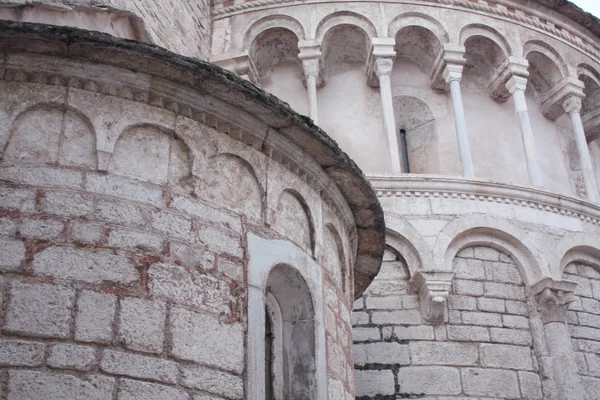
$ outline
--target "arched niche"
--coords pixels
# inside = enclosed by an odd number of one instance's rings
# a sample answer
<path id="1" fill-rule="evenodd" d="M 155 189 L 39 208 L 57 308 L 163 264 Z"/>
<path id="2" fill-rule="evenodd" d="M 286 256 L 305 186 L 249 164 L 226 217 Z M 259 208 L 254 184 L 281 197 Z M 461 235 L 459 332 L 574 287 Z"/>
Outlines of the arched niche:
<path id="1" fill-rule="evenodd" d="M 245 215 L 253 221 L 262 221 L 264 192 L 253 167 L 247 161 L 236 155 L 225 153 L 211 157 L 202 173 L 198 182 L 197 193 L 199 197 L 224 206 L 231 210 Z"/>
<path id="2" fill-rule="evenodd" d="M 325 72 L 326 77 L 340 73 L 349 69 L 364 69 L 368 57 L 368 53 L 370 46 L 370 40 L 367 32 L 359 26 L 353 25 L 347 23 L 334 26 L 326 32 L 322 40 L 322 48 Z"/>
<path id="3" fill-rule="evenodd" d="M 529 63 L 529 80 L 530 84 L 528 85 L 529 93 L 541 101 L 543 96 L 551 89 L 555 87 L 567 74 L 565 63 L 558 53 L 547 44 L 536 41 L 532 41 L 524 44 L 524 57 Z"/>
<path id="4" fill-rule="evenodd" d="M 341 238 L 336 228 L 331 224 L 327 224 L 324 231 L 323 244 L 323 259 L 324 266 L 333 277 L 337 286 L 342 288 L 342 292 L 346 294 L 348 287 L 348 281 L 349 277 L 343 245 Z"/>
<path id="5" fill-rule="evenodd" d="M 582 118 L 585 122 L 584 129 L 589 142 L 596 140 L 600 137 L 600 124 L 599 120 L 600 116 L 600 73 L 590 65 L 584 64 L 578 67 L 578 79 L 584 83 L 584 92 L 585 96 L 582 101 L 582 108 L 581 112 Z"/>
<path id="6" fill-rule="evenodd" d="M 244 36 L 243 43 L 243 48 L 246 49 L 251 48 L 252 44 L 263 32 L 274 29 L 284 29 L 291 32 L 299 39 L 305 38 L 305 32 L 304 28 L 300 22 L 294 18 L 286 15 L 277 14 L 275 15 L 270 15 L 260 19 L 252 24 L 247 30 Z"/>
<path id="7" fill-rule="evenodd" d="M 42 164 L 48 163 L 69 166 L 81 166 L 91 168 L 95 168 L 97 164 L 96 155 L 96 137 L 91 124 L 88 119 L 76 110 L 52 105 L 39 105 L 25 111 L 15 118 L 10 131 L 10 136 L 3 155 L 3 160 Z"/>
<path id="8" fill-rule="evenodd" d="M 286 189 L 280 194 L 275 215 L 274 229 L 281 233 L 289 238 L 309 253 L 313 255 L 315 237 L 314 228 L 314 224 L 311 212 L 305 199 L 297 192 L 291 189 Z"/>
<path id="9" fill-rule="evenodd" d="M 474 90 L 479 90 L 487 94 L 488 87 L 492 80 L 508 57 L 507 51 L 495 38 L 477 34 L 474 34 L 465 39 L 464 43 L 465 49 L 465 57 L 467 61 L 464 72 L 464 85 Z"/>
<path id="10" fill-rule="evenodd" d="M 273 379 L 271 382 L 280 385 L 278 389 L 283 395 L 283 399 L 311 399 L 316 398 L 317 389 L 316 370 L 316 351 L 314 306 L 308 286 L 301 274 L 293 267 L 283 264 L 279 264 L 272 268 L 267 279 L 265 291 L 266 295 L 269 299 L 266 303 L 267 322 L 271 327 L 272 334 L 281 334 L 280 339 L 275 339 L 273 349 L 281 351 L 279 355 L 273 353 L 272 362 Z M 265 385 L 269 385 L 268 377 Z M 282 362 L 277 361 L 278 356 Z"/>
<path id="11" fill-rule="evenodd" d="M 429 173 L 428 161 L 435 159 L 436 146 L 435 117 L 431 109 L 426 103 L 421 100 L 411 96 L 394 96 L 393 101 L 397 132 L 405 131 L 407 145 L 408 161 L 411 173 Z"/>
<path id="12" fill-rule="evenodd" d="M 430 74 L 436 58 L 440 52 L 442 47 L 442 43 L 436 33 L 426 27 L 411 25 L 402 28 L 398 30 L 395 36 L 395 42 L 396 60 L 406 60 L 418 66 L 423 73 Z"/>
<path id="13" fill-rule="evenodd" d="M 314 36 L 314 37 L 323 44 L 328 34 L 329 35 L 331 30 L 346 25 L 353 26 L 361 30 L 370 38 L 377 37 L 377 32 L 373 23 L 366 17 L 358 13 L 349 11 L 340 11 L 328 15 L 325 17 L 318 23 Z"/>
<path id="14" fill-rule="evenodd" d="M 138 125 L 126 129 L 120 136 L 116 143 L 108 168 L 108 172 L 160 185 L 168 184 L 188 191 L 192 191 L 191 167 L 192 159 L 189 149 L 185 143 L 172 132 L 161 127 L 153 125 Z"/>

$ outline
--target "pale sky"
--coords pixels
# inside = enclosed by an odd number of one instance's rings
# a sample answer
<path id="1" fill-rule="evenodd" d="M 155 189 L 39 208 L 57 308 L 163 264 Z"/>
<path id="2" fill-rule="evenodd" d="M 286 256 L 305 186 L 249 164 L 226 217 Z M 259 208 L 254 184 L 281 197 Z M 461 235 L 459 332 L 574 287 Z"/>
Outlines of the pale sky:
<path id="1" fill-rule="evenodd" d="M 600 18 L 600 0 L 569 0 L 572 2 L 577 5 L 584 10 L 591 13 Z"/>

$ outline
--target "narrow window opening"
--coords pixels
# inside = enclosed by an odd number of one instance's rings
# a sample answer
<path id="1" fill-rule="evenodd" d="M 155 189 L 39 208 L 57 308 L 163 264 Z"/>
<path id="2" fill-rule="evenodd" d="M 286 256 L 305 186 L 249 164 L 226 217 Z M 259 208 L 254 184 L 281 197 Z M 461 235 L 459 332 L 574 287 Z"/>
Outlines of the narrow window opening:
<path id="1" fill-rule="evenodd" d="M 407 143 L 406 134 L 406 130 L 401 128 L 400 133 L 400 137 L 401 149 L 400 149 L 402 156 L 402 165 L 404 173 L 410 173 L 409 159 L 408 154 Z"/>
<path id="2" fill-rule="evenodd" d="M 267 309 L 265 307 L 265 400 L 275 400 L 273 383 L 274 381 L 273 376 L 274 372 L 273 363 L 273 352 L 274 348 L 273 343 L 274 339 L 272 327 L 272 323 L 271 318 Z"/>

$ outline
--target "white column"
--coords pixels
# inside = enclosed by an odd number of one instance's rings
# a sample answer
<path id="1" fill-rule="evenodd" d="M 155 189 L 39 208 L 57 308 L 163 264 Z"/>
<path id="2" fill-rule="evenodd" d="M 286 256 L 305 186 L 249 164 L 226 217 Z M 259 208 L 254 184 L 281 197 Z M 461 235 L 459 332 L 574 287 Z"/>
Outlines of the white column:
<path id="1" fill-rule="evenodd" d="M 527 79 L 523 77 L 513 75 L 506 84 L 506 87 L 512 96 L 516 111 L 519 117 L 520 126 L 530 180 L 532 185 L 536 187 L 542 187 L 542 182 L 541 175 L 534 138 L 525 96 L 525 92 L 527 85 Z"/>
<path id="2" fill-rule="evenodd" d="M 450 87 L 453 108 L 459 153 L 464 177 L 474 177 L 474 169 L 467 130 L 466 121 L 460 83 L 462 76 L 463 66 L 459 65 L 447 64 L 444 70 L 443 77 Z"/>
<path id="3" fill-rule="evenodd" d="M 581 108 L 581 98 L 574 96 L 570 96 L 563 104 L 564 109 L 569 115 L 571 119 L 576 143 L 577 147 L 585 185 L 587 194 L 588 200 L 596 203 L 600 202 L 597 183 L 585 134 L 580 114 Z"/>
<path id="4" fill-rule="evenodd" d="M 309 116 L 317 126 L 318 124 L 318 113 L 317 90 L 317 79 L 319 74 L 320 66 L 319 67 L 320 59 L 318 58 L 310 58 L 302 60 L 302 64 L 305 76 L 308 95 L 308 102 Z"/>
<path id="5" fill-rule="evenodd" d="M 400 156 L 393 106 L 393 101 L 390 76 L 393 64 L 393 59 L 387 58 L 377 58 L 375 61 L 375 73 L 379 80 L 380 92 L 383 112 L 384 126 L 387 138 L 392 173 L 399 174 L 403 172 Z"/>

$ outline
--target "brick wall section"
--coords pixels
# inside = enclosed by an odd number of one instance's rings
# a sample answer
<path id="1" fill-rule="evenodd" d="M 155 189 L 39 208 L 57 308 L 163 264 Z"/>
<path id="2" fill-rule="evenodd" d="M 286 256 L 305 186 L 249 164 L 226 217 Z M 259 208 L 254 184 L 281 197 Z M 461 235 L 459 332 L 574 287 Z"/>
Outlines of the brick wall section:
<path id="1" fill-rule="evenodd" d="M 401 258 L 388 251 L 382 271 L 365 295 L 354 304 L 353 328 L 357 399 L 390 399 L 414 397 L 434 398 L 541 399 L 542 395 L 536 360 L 533 355 L 525 288 L 517 268 L 510 258 L 494 249 L 485 247 L 469 247 L 460 252 L 453 263 L 456 274 L 453 284 L 453 291 L 448 300 L 448 319 L 444 324 L 433 326 L 422 322 L 417 296 L 409 291 L 409 272 Z"/>
<path id="2" fill-rule="evenodd" d="M 587 399 L 591 400 L 597 397 L 600 392 L 600 272 L 592 267 L 584 264 L 572 263 L 564 271 L 563 278 L 579 282 L 575 293 L 577 297 L 575 302 L 570 305 L 567 317 L 573 347 Z"/>

